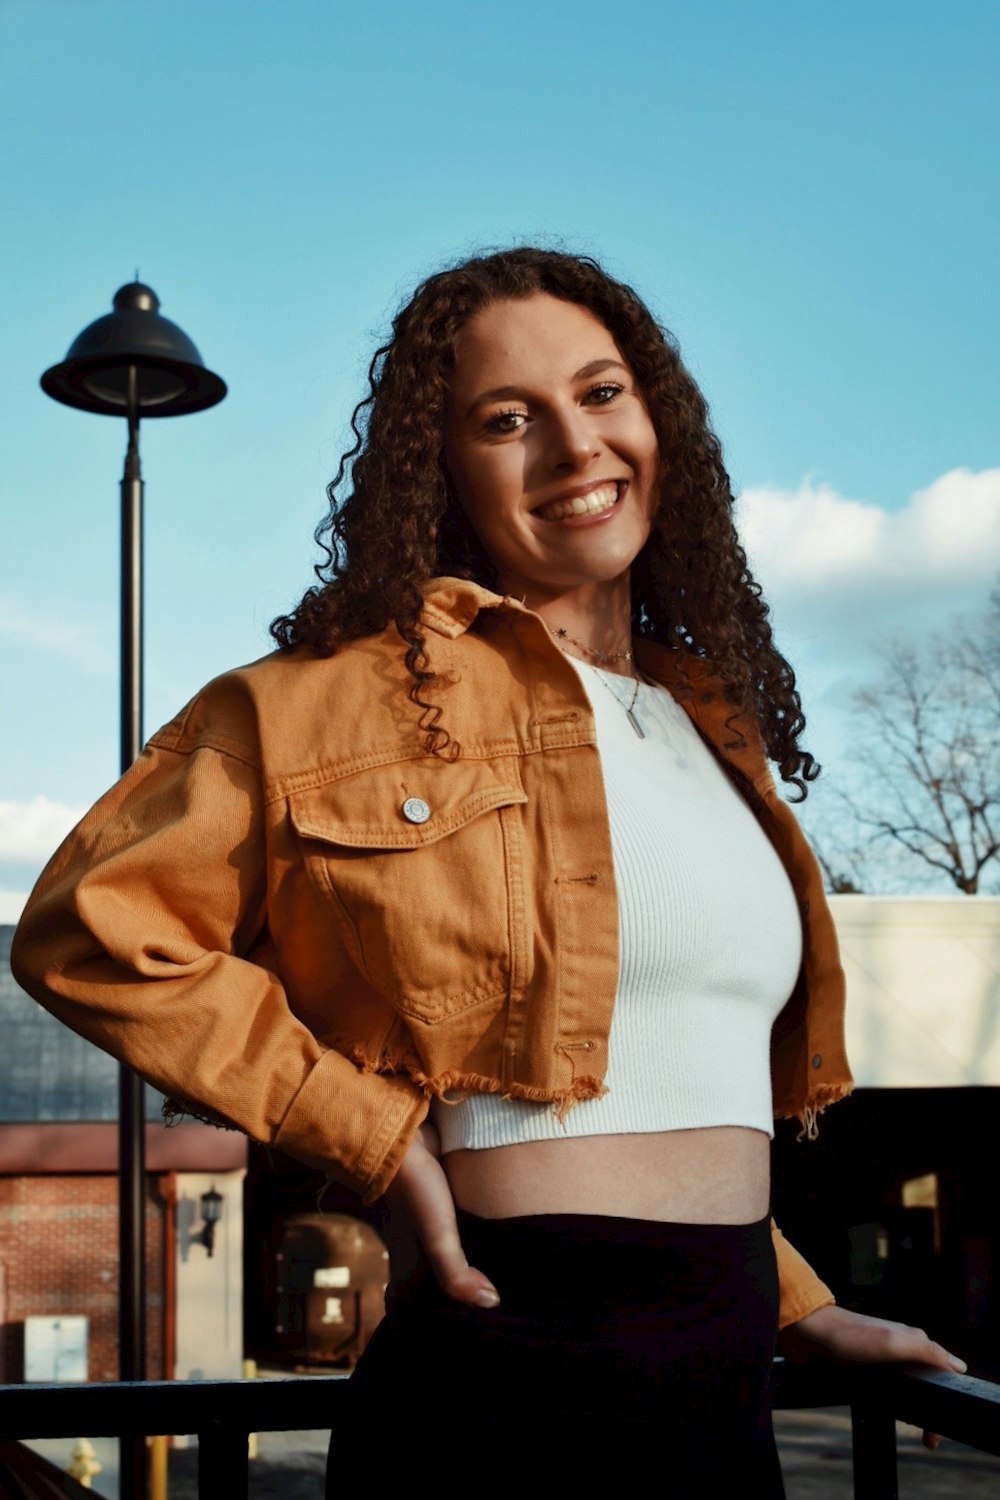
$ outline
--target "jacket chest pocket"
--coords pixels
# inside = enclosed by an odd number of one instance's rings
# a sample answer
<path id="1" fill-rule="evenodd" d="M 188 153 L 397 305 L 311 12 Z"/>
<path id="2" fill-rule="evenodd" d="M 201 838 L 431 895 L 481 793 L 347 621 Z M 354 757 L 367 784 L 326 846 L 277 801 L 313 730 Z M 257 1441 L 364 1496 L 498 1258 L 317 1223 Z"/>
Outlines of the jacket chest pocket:
<path id="1" fill-rule="evenodd" d="M 453 764 L 398 764 L 369 771 L 290 797 L 289 811 L 312 875 L 335 901 L 356 951 L 354 956 L 371 982 L 400 1013 L 433 1024 L 477 1004 L 501 998 L 521 981 L 526 958 L 519 807 L 528 799 L 507 766 L 502 779 L 487 766 L 459 761 Z"/>

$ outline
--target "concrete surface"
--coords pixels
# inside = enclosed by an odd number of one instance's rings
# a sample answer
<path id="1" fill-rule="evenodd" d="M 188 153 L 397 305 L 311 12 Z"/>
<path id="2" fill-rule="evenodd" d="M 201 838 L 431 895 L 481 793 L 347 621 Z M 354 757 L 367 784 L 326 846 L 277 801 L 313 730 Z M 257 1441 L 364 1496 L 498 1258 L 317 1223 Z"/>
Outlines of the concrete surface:
<path id="1" fill-rule="evenodd" d="M 853 1500 L 850 1424 L 847 1410 L 831 1410 L 778 1413 L 775 1420 L 786 1486 L 786 1500 Z M 898 1424 L 900 1498 L 906 1500 L 1000 1500 L 1000 1460 L 946 1441 L 935 1454 L 925 1450 L 915 1429 Z M 259 1456 L 250 1465 L 249 1500 L 323 1500 L 327 1431 L 259 1434 Z M 169 1500 L 197 1500 L 197 1448 L 191 1447 L 171 1450 Z M 117 1500 L 116 1445 L 108 1440 L 94 1440 L 105 1469 L 94 1484 L 93 1494 L 107 1500 Z M 32 1443 L 60 1466 L 68 1461 L 69 1440 Z"/>

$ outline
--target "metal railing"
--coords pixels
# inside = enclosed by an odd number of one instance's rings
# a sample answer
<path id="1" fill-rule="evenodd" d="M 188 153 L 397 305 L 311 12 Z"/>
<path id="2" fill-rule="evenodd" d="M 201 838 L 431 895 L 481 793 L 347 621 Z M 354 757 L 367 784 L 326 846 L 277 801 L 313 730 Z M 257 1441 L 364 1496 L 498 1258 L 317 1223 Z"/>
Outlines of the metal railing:
<path id="1" fill-rule="evenodd" d="M 0 1387 L 0 1438 L 147 1436 L 171 1433 L 198 1434 L 198 1494 L 204 1500 L 247 1495 L 248 1482 L 248 1437 L 251 1432 L 321 1429 L 332 1425 L 348 1393 L 342 1377 L 318 1375 L 232 1381 L 105 1383 L 73 1385 L 17 1385 Z M 793 1368 L 777 1360 L 775 1405 L 778 1409 L 850 1406 L 852 1416 L 855 1500 L 898 1500 L 895 1421 L 913 1424 L 993 1455 L 1000 1456 L 1000 1386 L 977 1378 L 928 1371 L 914 1367 L 882 1367 L 863 1370 L 832 1367 Z"/>
<path id="2" fill-rule="evenodd" d="M 1000 1456 L 1000 1385 L 970 1376 L 933 1371 L 918 1366 L 853 1368 L 831 1366 L 793 1367 L 780 1359 L 776 1361 L 775 1409 L 801 1409 L 848 1405 L 851 1413 L 855 1500 L 898 1500 L 896 1421 L 907 1423 L 995 1456 Z"/>

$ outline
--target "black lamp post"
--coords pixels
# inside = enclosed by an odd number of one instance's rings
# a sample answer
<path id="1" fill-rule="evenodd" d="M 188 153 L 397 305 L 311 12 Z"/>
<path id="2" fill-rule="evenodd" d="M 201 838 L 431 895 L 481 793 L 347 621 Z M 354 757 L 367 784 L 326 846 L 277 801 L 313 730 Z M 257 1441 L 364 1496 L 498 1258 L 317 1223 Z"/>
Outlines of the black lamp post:
<path id="1" fill-rule="evenodd" d="M 91 323 L 73 342 L 64 361 L 41 375 L 42 389 L 56 400 L 85 411 L 127 418 L 128 444 L 121 487 L 121 629 L 120 764 L 124 773 L 139 755 L 142 741 L 143 655 L 142 630 L 143 539 L 143 489 L 139 453 L 139 417 L 171 417 L 195 412 L 219 403 L 227 393 L 224 381 L 206 368 L 196 347 L 180 328 L 160 314 L 158 298 L 151 288 L 137 280 L 115 293 L 112 312 Z M 121 1380 L 145 1379 L 144 1140 L 144 1087 L 141 1079 L 123 1065 L 119 1083 L 120 1266 L 119 1273 L 119 1355 Z M 145 1442 L 122 1439 L 121 1493 L 144 1494 Z"/>

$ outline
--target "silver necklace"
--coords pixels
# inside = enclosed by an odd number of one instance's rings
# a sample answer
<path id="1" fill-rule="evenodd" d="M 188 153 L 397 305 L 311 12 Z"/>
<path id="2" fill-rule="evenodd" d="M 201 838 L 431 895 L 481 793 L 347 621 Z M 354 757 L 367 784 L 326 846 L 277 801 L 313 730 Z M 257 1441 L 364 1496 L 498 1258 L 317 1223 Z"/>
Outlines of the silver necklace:
<path id="1" fill-rule="evenodd" d="M 631 700 L 627 703 L 623 700 L 607 679 L 606 675 L 601 669 L 585 663 L 597 675 L 598 679 L 619 705 L 623 708 L 632 727 L 638 737 L 645 739 L 645 732 L 635 712 L 635 708 L 640 684 L 640 678 L 635 678 Z"/>

